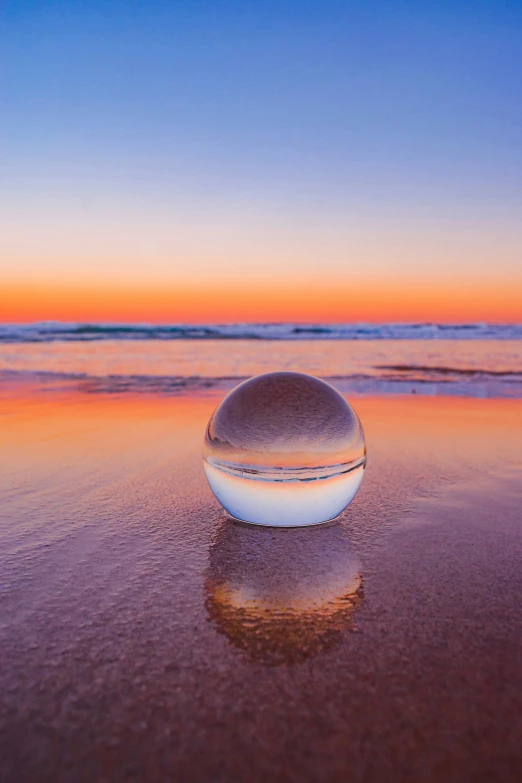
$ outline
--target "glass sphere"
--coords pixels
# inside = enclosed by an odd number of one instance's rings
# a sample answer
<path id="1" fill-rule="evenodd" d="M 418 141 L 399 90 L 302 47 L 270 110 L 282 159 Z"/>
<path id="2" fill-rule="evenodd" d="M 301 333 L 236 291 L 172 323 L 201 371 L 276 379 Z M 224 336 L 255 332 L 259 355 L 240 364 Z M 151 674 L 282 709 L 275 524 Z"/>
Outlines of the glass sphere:
<path id="1" fill-rule="evenodd" d="M 356 413 L 343 396 L 329 384 L 315 377 L 293 372 L 277 372 L 257 376 L 242 383 L 229 393 L 214 411 L 207 428 L 203 452 L 205 472 L 211 488 L 220 503 L 233 518 L 256 524 L 283 527 L 301 526 L 321 523 L 337 517 L 353 499 L 362 481 L 366 460 L 366 452 L 363 429 Z"/>

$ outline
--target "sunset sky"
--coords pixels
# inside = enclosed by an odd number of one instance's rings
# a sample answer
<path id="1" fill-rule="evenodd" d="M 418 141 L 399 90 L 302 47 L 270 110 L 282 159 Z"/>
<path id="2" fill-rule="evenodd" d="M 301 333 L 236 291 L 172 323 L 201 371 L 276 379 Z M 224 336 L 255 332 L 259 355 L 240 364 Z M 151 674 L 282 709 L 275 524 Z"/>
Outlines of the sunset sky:
<path id="1" fill-rule="evenodd" d="M 518 0 L 315 0 L 142 1 L 132 0 L 10 0 L 3 13 L 0 232 L 0 321 L 7 322 L 43 320 L 173 322 L 295 321 L 522 321 L 522 2 Z"/>

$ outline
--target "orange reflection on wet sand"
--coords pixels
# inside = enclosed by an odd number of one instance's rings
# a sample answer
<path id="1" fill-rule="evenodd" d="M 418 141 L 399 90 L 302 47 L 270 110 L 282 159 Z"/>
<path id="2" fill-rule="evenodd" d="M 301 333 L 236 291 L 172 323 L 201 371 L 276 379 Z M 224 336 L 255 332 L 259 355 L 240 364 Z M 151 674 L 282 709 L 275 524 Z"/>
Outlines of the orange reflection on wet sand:
<path id="1" fill-rule="evenodd" d="M 186 396 L 125 395 L 39 392 L 32 393 L 22 386 L 17 394 L 15 389 L 0 397 L 0 414 L 2 425 L 0 458 L 8 468 L 17 465 L 20 470 L 28 470 L 40 462 L 43 469 L 53 463 L 77 461 L 76 470 L 100 461 L 109 467 L 112 459 L 135 459 L 138 464 L 156 453 L 167 454 L 174 460 L 182 458 L 185 453 L 199 453 L 208 418 L 224 394 L 198 393 Z M 364 426 L 370 459 L 375 451 L 406 456 L 410 453 L 434 459 L 447 457 L 458 443 L 460 457 L 478 464 L 499 455 L 517 460 L 520 449 L 520 432 L 522 428 L 522 401 L 514 399 L 477 399 L 446 397 L 409 396 L 355 397 L 350 398 Z"/>

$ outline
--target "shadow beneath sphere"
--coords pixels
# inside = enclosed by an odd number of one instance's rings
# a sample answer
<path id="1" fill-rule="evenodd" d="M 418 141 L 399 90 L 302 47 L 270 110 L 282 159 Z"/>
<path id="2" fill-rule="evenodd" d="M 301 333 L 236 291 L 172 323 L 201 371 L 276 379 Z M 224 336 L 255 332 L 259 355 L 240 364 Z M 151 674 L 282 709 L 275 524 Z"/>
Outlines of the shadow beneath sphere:
<path id="1" fill-rule="evenodd" d="M 353 551 L 345 529 L 339 522 L 299 529 L 283 529 L 252 526 L 224 518 L 209 552 L 209 565 L 205 582 L 207 612 L 219 632 L 225 635 L 233 646 L 245 652 L 251 660 L 273 666 L 301 663 L 339 645 L 346 631 L 351 627 L 353 614 L 363 597 L 360 563 Z"/>

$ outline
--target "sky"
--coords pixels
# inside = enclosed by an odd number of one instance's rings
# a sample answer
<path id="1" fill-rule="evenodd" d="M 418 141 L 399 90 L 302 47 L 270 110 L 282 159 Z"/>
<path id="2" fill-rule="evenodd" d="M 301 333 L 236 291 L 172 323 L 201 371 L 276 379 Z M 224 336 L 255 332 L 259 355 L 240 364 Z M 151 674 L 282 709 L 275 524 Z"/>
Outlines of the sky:
<path id="1" fill-rule="evenodd" d="M 518 0 L 292 0 L 161 0 L 68 0 L 13 0 L 2 3 L 1 31 L 0 322 L 26 322 L 42 320 L 172 322 L 522 321 L 522 46 L 522 3 Z"/>

